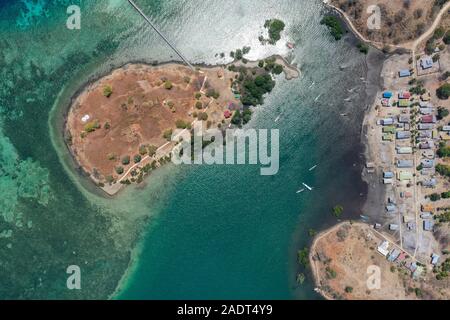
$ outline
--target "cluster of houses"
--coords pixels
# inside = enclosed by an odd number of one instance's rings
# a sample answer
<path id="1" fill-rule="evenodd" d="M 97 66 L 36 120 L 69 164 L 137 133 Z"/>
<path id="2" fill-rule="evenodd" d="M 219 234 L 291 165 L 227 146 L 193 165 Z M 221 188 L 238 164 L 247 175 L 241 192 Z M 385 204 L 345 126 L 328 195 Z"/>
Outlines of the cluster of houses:
<path id="1" fill-rule="evenodd" d="M 413 278 L 419 278 L 422 274 L 424 270 L 424 267 L 420 265 L 415 261 L 411 259 L 407 253 L 399 249 L 394 247 L 395 248 L 390 249 L 390 244 L 387 240 L 383 240 L 377 248 L 377 252 L 386 258 L 389 262 L 397 264 L 398 266 L 403 267 L 411 271 Z"/>
<path id="2" fill-rule="evenodd" d="M 431 98 L 429 93 L 423 94 L 415 100 L 409 91 L 403 90 L 395 94 L 391 91 L 385 91 L 381 99 L 381 105 L 386 108 L 394 107 L 398 109 L 395 115 L 378 120 L 377 124 L 382 127 L 382 141 L 395 142 L 395 159 L 390 169 L 383 172 L 383 184 L 400 186 L 400 198 L 405 200 L 413 197 L 413 193 L 408 190 L 412 186 L 414 178 L 418 176 L 422 186 L 426 188 L 434 188 L 437 183 L 435 176 L 435 149 L 438 139 L 445 138 L 450 139 L 450 126 L 444 126 L 438 134 L 437 125 L 436 110 L 430 102 Z M 388 249 L 389 243 L 385 240 L 378 248 L 378 252 L 384 256 L 391 262 L 395 262 L 404 266 L 410 270 L 414 277 L 418 277 L 424 269 L 413 262 L 405 262 L 406 254 L 395 248 L 390 251 Z M 432 204 L 423 204 L 421 208 L 420 219 L 424 231 L 433 231 L 434 224 L 432 215 L 434 210 Z M 405 211 L 402 218 L 407 231 L 415 231 L 417 227 L 415 214 L 410 216 Z M 385 211 L 389 214 L 395 214 L 399 211 L 394 197 L 388 197 Z M 433 254 L 430 262 L 435 266 L 439 260 L 439 255 Z M 397 224 L 393 223 L 389 225 L 389 230 L 396 231 L 401 227 Z M 401 70 L 399 76 L 407 76 L 411 74 L 409 70 Z M 416 160 L 415 149 L 420 152 L 419 162 Z M 379 228 L 382 226 L 376 223 L 375 228 Z"/>
<path id="3" fill-rule="evenodd" d="M 394 263 L 401 267 L 405 268 L 410 271 L 413 277 L 417 279 L 423 274 L 424 270 L 424 266 L 420 264 L 409 256 L 406 252 L 398 248 L 394 247 L 390 250 L 390 244 L 388 240 L 384 240 L 377 246 L 377 252 L 386 258 L 388 262 Z M 438 264 L 440 257 L 439 255 L 433 253 L 431 256 L 431 263 L 434 267 Z"/>

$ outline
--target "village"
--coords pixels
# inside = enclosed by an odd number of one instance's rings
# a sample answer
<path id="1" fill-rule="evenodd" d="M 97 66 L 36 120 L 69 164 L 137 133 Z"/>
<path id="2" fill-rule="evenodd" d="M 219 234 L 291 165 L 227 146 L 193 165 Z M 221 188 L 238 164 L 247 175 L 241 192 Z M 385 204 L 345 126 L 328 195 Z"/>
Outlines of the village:
<path id="1" fill-rule="evenodd" d="M 444 212 L 450 207 L 448 192 L 450 188 L 448 178 L 440 174 L 439 166 L 445 163 L 445 159 L 439 157 L 439 149 L 446 147 L 450 137 L 450 130 L 448 114 L 448 101 L 439 98 L 436 92 L 445 76 L 445 67 L 450 60 L 447 52 L 441 52 L 437 46 L 432 55 L 422 54 L 412 58 L 408 55 L 394 56 L 386 62 L 383 70 L 384 90 L 378 98 L 370 120 L 368 138 L 374 152 L 366 165 L 366 174 L 379 174 L 381 183 L 385 189 L 385 199 L 384 210 L 372 227 L 376 230 L 389 236 L 381 240 L 376 250 L 389 261 L 409 270 L 414 279 L 418 279 L 425 276 L 447 258 L 442 255 L 448 253 L 448 242 L 441 243 L 435 236 L 436 226 L 439 222 L 439 213 Z"/>

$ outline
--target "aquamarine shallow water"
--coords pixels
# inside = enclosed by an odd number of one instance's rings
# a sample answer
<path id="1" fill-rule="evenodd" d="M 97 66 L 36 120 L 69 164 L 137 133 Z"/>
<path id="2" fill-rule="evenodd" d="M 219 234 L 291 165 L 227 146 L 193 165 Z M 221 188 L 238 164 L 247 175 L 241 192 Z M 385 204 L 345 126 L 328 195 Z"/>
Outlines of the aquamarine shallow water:
<path id="1" fill-rule="evenodd" d="M 102 236 L 109 223 L 99 215 L 121 209 L 119 217 L 142 212 L 153 217 L 146 226 L 140 252 L 133 269 L 117 298 L 125 299 L 240 298 L 316 298 L 309 280 L 300 288 L 295 287 L 296 267 L 296 250 L 309 243 L 308 228 L 322 228 L 331 223 L 330 208 L 337 203 L 345 204 L 346 216 L 357 216 L 362 199 L 359 193 L 365 188 L 360 179 L 360 127 L 364 106 L 364 91 L 355 89 L 354 104 L 343 103 L 349 88 L 363 87 L 359 77 L 364 77 L 367 69 L 364 58 L 349 41 L 334 42 L 319 21 L 324 12 L 321 1 L 204 1 L 137 1 L 186 56 L 196 63 L 226 62 L 214 56 L 249 44 L 252 48 L 248 58 L 256 59 L 275 53 L 286 54 L 285 40 L 297 43 L 292 57 L 302 69 L 302 77 L 288 82 L 279 76 L 276 87 L 250 123 L 251 128 L 280 128 L 280 172 L 270 177 L 260 176 L 258 166 L 203 166 L 178 168 L 149 179 L 151 185 L 135 192 L 131 189 L 108 204 L 82 190 L 69 166 L 61 166 L 60 158 L 65 149 L 56 143 L 58 131 L 48 117 L 60 91 L 66 87 L 74 87 L 90 74 L 104 72 L 117 65 L 133 60 L 166 61 L 176 58 L 163 42 L 143 24 L 138 15 L 123 1 L 81 2 L 83 15 L 82 30 L 75 33 L 65 29 L 65 2 L 38 1 L 44 10 L 35 8 L 23 16 L 19 11 L 27 9 L 21 4 L 3 6 L 0 15 L 7 17 L 2 34 L 2 62 L 5 66 L 2 101 L 2 149 L 23 161 L 30 158 L 24 167 L 39 173 L 26 178 L 39 181 L 30 185 L 47 187 L 45 194 L 30 191 L 33 196 L 24 197 L 19 187 L 5 180 L 0 189 L 12 191 L 8 206 L 20 209 L 24 221 L 53 221 L 46 232 L 30 228 L 37 242 L 46 244 L 32 249 L 37 255 L 44 250 L 41 262 L 47 270 L 43 289 L 33 296 L 43 297 L 49 288 L 63 289 L 59 271 L 66 265 L 80 260 L 88 262 L 88 279 L 92 279 L 91 291 L 102 282 L 102 294 L 113 291 L 126 262 L 122 256 L 111 254 L 108 244 L 96 238 Z M 282 18 L 288 27 L 277 47 L 261 47 L 257 39 L 265 20 L 274 17 Z M 0 292 L 5 297 L 23 295 L 23 290 L 43 275 L 24 263 L 22 272 L 24 280 L 13 293 Z M 7 242 L 0 239 L 0 256 L 12 270 L 15 262 L 8 254 Z M 76 296 L 53 292 L 47 297 L 62 296 L 68 298 L 99 297 L 89 291 Z M 23 228 L 15 227 L 11 242 L 24 243 Z M 295 194 L 303 181 L 316 188 L 312 193 Z M 56 246 L 63 234 L 69 233 L 66 246 Z M 72 221 L 64 226 L 69 230 L 80 228 L 79 232 L 61 230 L 62 221 Z M 0 221 L 0 231 L 12 229 L 7 223 Z M 31 62 L 39 67 L 33 78 Z M 97 252 L 91 250 L 93 244 L 101 246 Z M 309 173 L 308 168 L 316 164 L 317 169 Z M 3 157 L 6 168 L 11 158 Z M 341 65 L 348 66 L 344 71 L 338 70 Z M 29 130 L 15 130 L 19 125 Z M 37 80 L 39 72 L 47 74 Z M 340 113 L 348 113 L 349 117 L 340 117 Z M 11 278 L 3 273 L 2 280 Z M 56 105 L 54 113 L 61 111 Z"/>

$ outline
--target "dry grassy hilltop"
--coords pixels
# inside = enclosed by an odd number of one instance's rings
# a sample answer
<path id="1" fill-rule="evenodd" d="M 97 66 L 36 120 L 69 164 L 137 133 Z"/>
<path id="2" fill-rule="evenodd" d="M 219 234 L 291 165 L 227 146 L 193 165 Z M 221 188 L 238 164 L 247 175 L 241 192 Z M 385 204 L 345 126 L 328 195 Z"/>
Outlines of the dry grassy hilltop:
<path id="1" fill-rule="evenodd" d="M 356 28 L 363 36 L 369 40 L 387 45 L 396 45 L 411 42 L 423 34 L 430 26 L 446 0 L 431 0 L 427 1 L 421 0 L 380 0 L 376 1 L 370 0 L 330 0 L 329 3 L 345 12 L 348 17 Z M 381 11 L 381 30 L 370 30 L 367 26 L 367 20 L 373 14 L 367 10 L 372 5 L 377 5 Z"/>

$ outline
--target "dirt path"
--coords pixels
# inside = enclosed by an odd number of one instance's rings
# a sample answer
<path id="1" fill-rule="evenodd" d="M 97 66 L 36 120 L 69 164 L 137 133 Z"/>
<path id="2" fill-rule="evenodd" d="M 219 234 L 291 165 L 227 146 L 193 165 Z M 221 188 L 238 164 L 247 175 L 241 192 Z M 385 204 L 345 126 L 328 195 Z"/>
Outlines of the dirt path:
<path id="1" fill-rule="evenodd" d="M 412 43 L 411 50 L 413 58 L 413 65 L 415 68 L 416 64 L 416 55 L 417 47 L 426 39 L 433 34 L 435 30 L 438 26 L 440 23 L 445 12 L 449 10 L 450 8 L 450 2 L 448 2 L 441 10 L 438 14 L 435 20 L 432 25 L 428 30 Z"/>
<path id="2" fill-rule="evenodd" d="M 432 35 L 432 34 L 439 24 L 441 20 L 444 13 L 450 9 L 450 1 L 441 9 L 433 23 L 429 29 L 423 34 L 419 38 L 412 42 L 408 42 L 398 45 L 388 45 L 392 47 L 399 49 L 404 49 L 412 51 L 414 62 L 414 66 L 416 61 L 415 56 L 416 51 L 421 42 L 427 38 Z M 361 40 L 379 49 L 383 48 L 385 44 L 384 43 L 372 41 L 364 37 L 357 29 L 351 20 L 345 12 L 341 9 L 329 3 L 329 0 L 323 0 L 324 4 L 338 12 L 344 19 L 354 34 Z"/>

